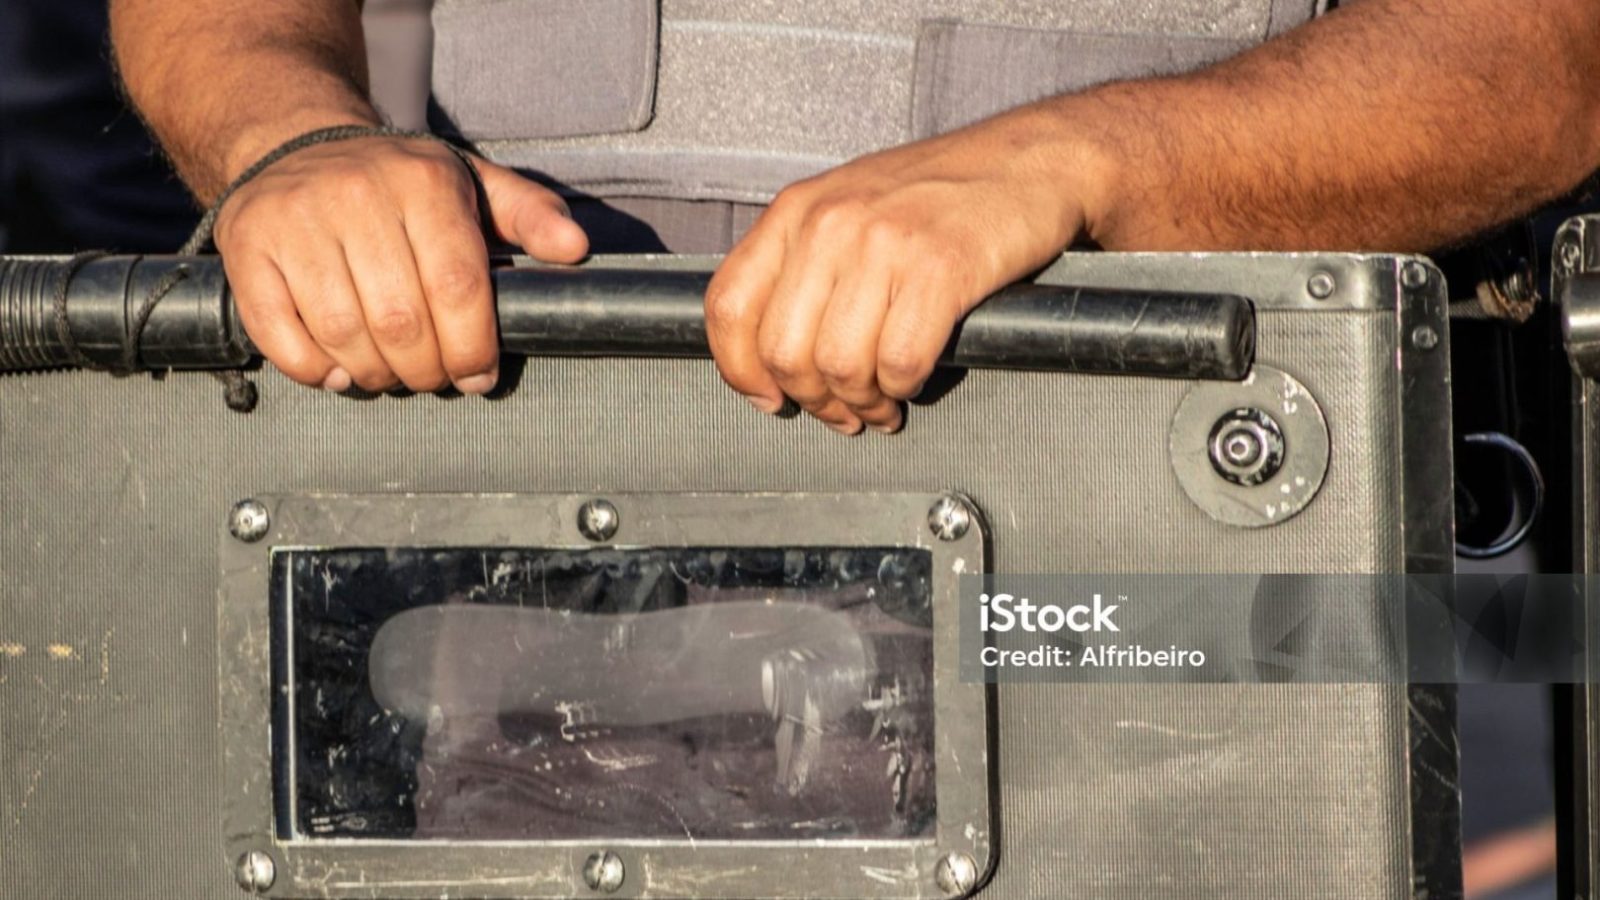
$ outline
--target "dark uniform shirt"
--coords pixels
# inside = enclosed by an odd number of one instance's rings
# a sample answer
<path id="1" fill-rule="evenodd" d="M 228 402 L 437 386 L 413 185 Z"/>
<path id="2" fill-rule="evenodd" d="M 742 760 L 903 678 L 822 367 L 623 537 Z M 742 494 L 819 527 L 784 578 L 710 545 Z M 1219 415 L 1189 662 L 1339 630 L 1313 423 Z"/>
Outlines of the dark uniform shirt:
<path id="1" fill-rule="evenodd" d="M 178 248 L 198 217 L 194 203 L 152 144 L 143 126 L 121 98 L 114 79 L 107 38 L 106 0 L 0 0 L 0 248 L 7 252 L 65 252 L 94 248 L 139 252 L 169 251 Z"/>

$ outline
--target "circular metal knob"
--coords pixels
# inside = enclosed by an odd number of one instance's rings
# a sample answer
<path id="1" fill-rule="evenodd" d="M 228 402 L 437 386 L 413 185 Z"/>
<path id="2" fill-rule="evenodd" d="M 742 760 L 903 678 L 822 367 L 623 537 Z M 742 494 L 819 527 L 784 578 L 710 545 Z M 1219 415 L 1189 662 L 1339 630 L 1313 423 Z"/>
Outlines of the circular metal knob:
<path id="1" fill-rule="evenodd" d="M 1274 418 L 1260 408 L 1246 407 L 1236 409 L 1218 419 L 1210 432 L 1208 444 L 1212 466 L 1221 477 L 1237 485 L 1254 486 L 1268 481 L 1281 470 L 1284 461 L 1285 443 L 1283 432 Z"/>

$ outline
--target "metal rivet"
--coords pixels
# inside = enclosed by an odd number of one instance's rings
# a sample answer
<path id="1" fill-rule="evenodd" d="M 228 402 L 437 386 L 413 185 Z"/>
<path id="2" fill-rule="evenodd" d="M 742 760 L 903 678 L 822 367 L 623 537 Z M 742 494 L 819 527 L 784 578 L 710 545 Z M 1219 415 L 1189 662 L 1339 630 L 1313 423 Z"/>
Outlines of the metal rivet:
<path id="1" fill-rule="evenodd" d="M 1310 296 L 1318 300 L 1325 300 L 1332 296 L 1336 288 L 1336 281 L 1330 273 L 1324 272 L 1318 272 L 1310 277 L 1307 283 L 1307 290 Z"/>
<path id="2" fill-rule="evenodd" d="M 961 498 L 949 495 L 940 498 L 929 510 L 928 523 L 932 532 L 942 541 L 955 541 L 964 536 L 970 528 L 972 521 L 972 514 L 970 508 Z"/>
<path id="3" fill-rule="evenodd" d="M 965 895 L 976 886 L 978 872 L 976 864 L 972 857 L 964 853 L 953 852 L 942 857 L 936 865 L 935 880 L 941 890 L 950 895 Z"/>
<path id="4" fill-rule="evenodd" d="M 240 888 L 250 893 L 261 894 L 269 890 L 275 881 L 275 865 L 273 859 L 267 853 L 257 850 L 252 850 L 241 855 L 236 863 L 235 870 L 236 880 Z"/>
<path id="5" fill-rule="evenodd" d="M 1433 349 L 1439 344 L 1440 336 L 1435 329 L 1427 325 L 1419 325 L 1411 332 L 1411 340 L 1414 347 L 1425 351 Z"/>
<path id="6" fill-rule="evenodd" d="M 1429 283 L 1430 275 L 1428 267 L 1421 262 L 1411 261 L 1404 264 L 1402 268 L 1401 278 L 1403 286 L 1409 289 L 1415 290 L 1423 288 Z"/>
<path id="7" fill-rule="evenodd" d="M 607 541 L 615 535 L 620 523 L 620 515 L 616 507 L 604 498 L 587 501 L 580 509 L 577 522 L 580 532 L 591 541 L 600 542 Z"/>
<path id="8" fill-rule="evenodd" d="M 233 537 L 246 543 L 258 541 L 266 535 L 270 526 L 270 518 L 267 508 L 261 503 L 253 499 L 244 499 L 235 504 L 230 511 L 228 518 L 228 528 Z"/>
<path id="9" fill-rule="evenodd" d="M 1281 470 L 1285 459 L 1285 440 L 1281 426 L 1271 415 L 1254 406 L 1236 409 L 1218 418 L 1208 435 L 1208 448 L 1213 468 L 1224 479 L 1238 485 L 1251 487 L 1266 483 Z"/>
<path id="10" fill-rule="evenodd" d="M 613 893 L 621 887 L 625 879 L 625 867 L 621 858 L 613 852 L 606 851 L 589 855 L 583 869 L 583 878 L 591 889 L 605 893 Z"/>
<path id="11" fill-rule="evenodd" d="M 1559 253 L 1559 257 L 1562 267 L 1568 270 L 1576 270 L 1581 262 L 1581 247 L 1574 241 L 1568 241 L 1561 246 Z"/>

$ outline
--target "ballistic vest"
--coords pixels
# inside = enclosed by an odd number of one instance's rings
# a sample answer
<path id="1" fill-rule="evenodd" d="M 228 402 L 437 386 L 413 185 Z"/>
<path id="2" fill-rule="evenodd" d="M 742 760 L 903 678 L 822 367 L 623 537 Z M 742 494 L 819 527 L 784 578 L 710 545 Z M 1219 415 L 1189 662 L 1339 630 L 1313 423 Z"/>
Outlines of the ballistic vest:
<path id="1" fill-rule="evenodd" d="M 1011 107 L 1107 81 L 1186 71 L 1220 60 L 1302 24 L 1328 4 L 1323 0 L 639 0 L 439 0 L 434 9 L 433 95 L 435 127 L 465 137 L 494 160 L 540 174 L 568 195 L 620 202 L 675 227 L 688 218 L 721 219 L 724 234 L 696 234 L 703 222 L 687 229 L 691 245 L 670 247 L 681 252 L 722 249 L 715 239 L 738 234 L 781 187 L 869 152 L 950 130 Z"/>

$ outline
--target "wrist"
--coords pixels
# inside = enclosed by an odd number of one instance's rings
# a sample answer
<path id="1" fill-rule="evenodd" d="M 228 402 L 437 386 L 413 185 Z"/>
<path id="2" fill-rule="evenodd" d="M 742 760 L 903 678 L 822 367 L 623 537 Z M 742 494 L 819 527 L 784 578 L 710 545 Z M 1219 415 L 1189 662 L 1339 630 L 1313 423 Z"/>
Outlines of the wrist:
<path id="1" fill-rule="evenodd" d="M 1022 157 L 1029 160 L 1029 183 L 1047 188 L 1051 207 L 1059 214 L 1058 230 L 1063 248 L 1085 237 L 1100 242 L 1112 213 L 1112 204 L 1121 176 L 1118 156 L 1101 132 L 1100 117 L 1080 95 L 1051 99 L 1020 110 L 1017 122 L 1023 131 L 1014 140 L 1016 149 L 1026 149 Z"/>
<path id="2" fill-rule="evenodd" d="M 1129 123 L 1123 120 L 1129 115 L 1112 98 L 1097 91 L 1048 100 L 1048 111 L 1057 135 L 1052 157 L 1055 167 L 1055 180 L 1068 192 L 1081 218 L 1081 236 L 1108 250 L 1118 245 L 1116 231 L 1120 202 L 1128 193 L 1126 160 L 1130 158 L 1122 136 Z"/>
<path id="3" fill-rule="evenodd" d="M 229 142 L 223 156 L 223 184 L 230 183 L 248 168 L 279 146 L 296 137 L 319 129 L 345 125 L 380 126 L 384 124 L 382 119 L 368 103 L 353 100 L 349 103 L 295 111 L 258 120 L 241 127 Z"/>

